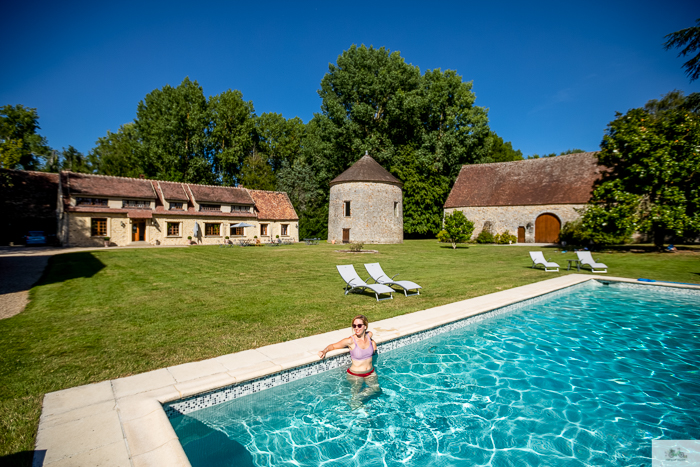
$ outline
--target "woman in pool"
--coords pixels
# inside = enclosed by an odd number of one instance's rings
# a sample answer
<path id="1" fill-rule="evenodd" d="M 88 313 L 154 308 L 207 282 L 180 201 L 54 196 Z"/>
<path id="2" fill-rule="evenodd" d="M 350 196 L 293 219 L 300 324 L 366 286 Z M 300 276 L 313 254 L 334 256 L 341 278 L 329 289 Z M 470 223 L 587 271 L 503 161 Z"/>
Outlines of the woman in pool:
<path id="1" fill-rule="evenodd" d="M 353 385 L 353 394 L 365 399 L 380 391 L 377 375 L 374 370 L 372 359 L 377 347 L 375 342 L 372 339 L 372 333 L 367 331 L 368 325 L 368 319 L 363 315 L 359 315 L 352 319 L 352 335 L 334 344 L 328 346 L 317 354 L 322 360 L 329 351 L 349 347 L 352 364 L 347 370 L 348 381 Z M 364 384 L 368 385 L 366 389 L 359 392 Z"/>

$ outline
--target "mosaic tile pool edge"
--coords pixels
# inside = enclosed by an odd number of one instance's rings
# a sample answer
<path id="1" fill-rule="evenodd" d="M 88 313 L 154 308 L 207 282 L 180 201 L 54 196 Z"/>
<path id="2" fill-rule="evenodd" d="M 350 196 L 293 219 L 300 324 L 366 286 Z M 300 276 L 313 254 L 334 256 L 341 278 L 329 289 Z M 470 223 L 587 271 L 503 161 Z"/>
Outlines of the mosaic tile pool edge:
<path id="1" fill-rule="evenodd" d="M 162 404 L 169 419 L 173 418 L 252 394 L 293 381 L 325 372 L 351 363 L 349 355 L 345 354 L 244 382 L 235 384 L 172 402 Z M 640 284 L 596 279 L 560 289 L 504 306 L 485 311 L 482 313 L 429 329 L 378 344 L 377 353 L 384 353 L 408 345 L 485 320 L 489 319 L 527 307 L 545 300 L 551 300 L 568 293 L 576 288 L 599 284 L 613 283 L 617 286 L 636 289 L 647 289 L 655 284 Z M 665 291 L 686 295 L 690 294 L 700 296 L 700 290 L 668 286 L 662 286 Z"/>

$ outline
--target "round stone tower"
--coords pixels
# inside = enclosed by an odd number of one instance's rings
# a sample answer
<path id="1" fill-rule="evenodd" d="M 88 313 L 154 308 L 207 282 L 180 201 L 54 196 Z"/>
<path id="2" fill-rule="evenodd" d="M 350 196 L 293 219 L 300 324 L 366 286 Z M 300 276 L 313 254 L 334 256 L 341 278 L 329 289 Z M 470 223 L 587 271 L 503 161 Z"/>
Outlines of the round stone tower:
<path id="1" fill-rule="evenodd" d="M 367 154 L 348 169 L 330 182 L 329 220 L 328 225 L 328 242 L 349 243 L 355 242 L 387 244 L 403 242 L 403 220 L 402 183 Z"/>

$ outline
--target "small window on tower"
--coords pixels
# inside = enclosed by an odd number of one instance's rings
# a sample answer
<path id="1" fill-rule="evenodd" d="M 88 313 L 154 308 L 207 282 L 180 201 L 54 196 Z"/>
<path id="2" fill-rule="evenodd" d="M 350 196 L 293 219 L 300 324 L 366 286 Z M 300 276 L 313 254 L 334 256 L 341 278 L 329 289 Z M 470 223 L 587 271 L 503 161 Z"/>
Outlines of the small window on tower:
<path id="1" fill-rule="evenodd" d="M 344 216 L 346 217 L 350 217 L 351 215 L 351 202 L 349 201 L 344 201 Z"/>
<path id="2" fill-rule="evenodd" d="M 394 202 L 394 216 L 397 217 L 398 217 L 398 202 Z"/>

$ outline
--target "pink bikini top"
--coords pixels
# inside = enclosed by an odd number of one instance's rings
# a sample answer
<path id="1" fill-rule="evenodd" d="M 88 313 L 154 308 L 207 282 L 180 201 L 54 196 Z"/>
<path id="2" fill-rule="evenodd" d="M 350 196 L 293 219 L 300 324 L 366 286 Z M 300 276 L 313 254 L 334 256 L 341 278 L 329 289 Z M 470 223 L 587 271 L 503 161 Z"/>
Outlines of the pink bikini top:
<path id="1" fill-rule="evenodd" d="M 374 351 L 372 343 L 370 338 L 370 344 L 367 349 L 363 349 L 359 346 L 354 334 L 352 337 L 355 344 L 354 348 L 350 350 L 350 355 L 353 360 L 365 360 L 373 357 Z"/>

